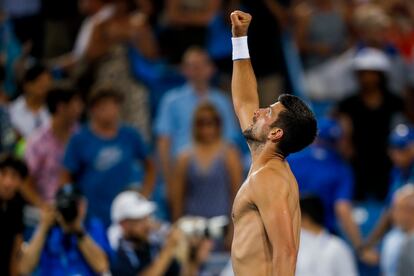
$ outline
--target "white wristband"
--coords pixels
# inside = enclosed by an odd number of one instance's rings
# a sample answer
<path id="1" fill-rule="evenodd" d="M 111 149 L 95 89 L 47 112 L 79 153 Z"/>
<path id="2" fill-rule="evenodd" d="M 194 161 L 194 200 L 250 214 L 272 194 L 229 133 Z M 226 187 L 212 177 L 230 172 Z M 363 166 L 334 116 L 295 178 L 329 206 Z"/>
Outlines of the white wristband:
<path id="1" fill-rule="evenodd" d="M 247 36 L 244 36 L 240 37 L 232 37 L 232 57 L 233 61 L 236 60 L 244 59 L 248 59 L 250 58 L 249 53 Z"/>

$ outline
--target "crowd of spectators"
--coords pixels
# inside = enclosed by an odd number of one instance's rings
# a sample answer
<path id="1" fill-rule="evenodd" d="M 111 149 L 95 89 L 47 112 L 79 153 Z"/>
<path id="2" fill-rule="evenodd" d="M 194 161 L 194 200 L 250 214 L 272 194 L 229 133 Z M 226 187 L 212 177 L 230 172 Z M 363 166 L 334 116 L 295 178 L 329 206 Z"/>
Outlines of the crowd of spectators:
<path id="1" fill-rule="evenodd" d="M 252 13 L 253 19 L 249 34 L 250 55 L 257 78 L 261 106 L 272 104 L 280 93 L 293 93 L 305 98 L 317 115 L 319 132 L 315 143 L 288 159 L 301 193 L 302 229 L 297 275 L 413 275 L 414 250 L 414 2 L 403 0 L 208 0 L 1 0 L 0 5 L 0 220 L 0 275 L 232 275 L 231 264 L 227 263 L 232 241 L 231 205 L 250 165 L 248 149 L 236 120 L 229 95 L 232 65 L 230 11 L 238 9 Z M 220 223 L 208 226 L 208 218 Z M 373 216 L 372 203 L 380 215 Z"/>

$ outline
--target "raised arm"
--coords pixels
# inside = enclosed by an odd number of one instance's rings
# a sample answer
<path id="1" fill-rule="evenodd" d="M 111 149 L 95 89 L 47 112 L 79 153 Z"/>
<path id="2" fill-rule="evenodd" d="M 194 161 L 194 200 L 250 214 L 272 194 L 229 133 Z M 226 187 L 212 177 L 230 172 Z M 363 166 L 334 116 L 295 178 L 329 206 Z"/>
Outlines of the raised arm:
<path id="1" fill-rule="evenodd" d="M 232 84 L 231 84 L 233 104 L 242 129 L 243 131 L 251 125 L 254 113 L 259 107 L 259 102 L 256 79 L 249 56 L 247 46 L 247 31 L 252 18 L 251 15 L 240 11 L 235 11 L 230 14 L 232 24 L 233 58 L 233 67 Z"/>

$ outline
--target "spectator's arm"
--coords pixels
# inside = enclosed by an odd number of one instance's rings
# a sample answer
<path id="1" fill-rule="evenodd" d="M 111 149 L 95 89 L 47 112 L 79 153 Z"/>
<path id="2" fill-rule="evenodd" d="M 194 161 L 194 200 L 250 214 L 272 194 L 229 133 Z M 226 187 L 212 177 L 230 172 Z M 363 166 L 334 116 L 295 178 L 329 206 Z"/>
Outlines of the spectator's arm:
<path id="1" fill-rule="evenodd" d="M 390 210 L 385 210 L 383 214 L 381 216 L 378 222 L 375 227 L 366 240 L 364 244 L 367 247 L 372 247 L 376 245 L 390 228 L 391 226 L 391 214 Z"/>
<path id="2" fill-rule="evenodd" d="M 150 24 L 146 20 L 145 16 L 140 13 L 137 13 L 131 17 L 130 21 L 132 26 L 132 40 L 135 46 L 143 56 L 149 59 L 156 59 L 159 55 L 159 46 Z"/>
<path id="3" fill-rule="evenodd" d="M 340 200 L 335 203 L 335 212 L 338 219 L 340 223 L 341 227 L 352 244 L 355 249 L 358 249 L 362 244 L 362 240 L 360 232 L 358 226 L 355 222 L 352 216 L 352 206 L 350 202 L 345 200 Z"/>
<path id="4" fill-rule="evenodd" d="M 167 194 L 167 199 L 171 201 L 171 194 L 172 190 L 171 183 L 172 179 L 171 174 L 171 163 L 172 165 L 170 153 L 171 144 L 171 140 L 169 136 L 160 136 L 157 141 L 157 145 L 158 153 L 160 161 L 162 173 L 166 184 Z"/>
<path id="5" fill-rule="evenodd" d="M 42 209 L 42 218 L 34 236 L 30 241 L 28 245 L 23 248 L 22 253 L 19 260 L 19 272 L 24 275 L 32 273 L 37 266 L 48 234 L 49 229 L 54 222 L 55 216 L 54 210 L 50 209 Z"/>
<path id="6" fill-rule="evenodd" d="M 339 122 L 343 131 L 343 134 L 341 139 L 339 143 L 340 150 L 344 157 L 350 159 L 355 153 L 352 141 L 353 129 L 352 121 L 350 117 L 347 115 L 343 113 L 339 113 Z"/>
<path id="7" fill-rule="evenodd" d="M 145 173 L 143 184 L 141 191 L 142 195 L 143 195 L 148 198 L 149 197 L 150 197 L 154 189 L 156 178 L 156 172 L 155 165 L 152 159 L 150 158 L 146 158 L 143 162 Z"/>
<path id="8" fill-rule="evenodd" d="M 61 172 L 59 181 L 60 185 L 60 187 L 61 187 L 68 183 L 72 183 L 73 179 L 72 175 L 68 170 L 64 169 Z"/>
<path id="9" fill-rule="evenodd" d="M 20 191 L 22 195 L 26 201 L 34 206 L 41 208 L 45 205 L 45 202 L 41 199 L 40 195 L 36 192 L 34 185 L 34 181 L 33 177 L 29 176 L 24 185 L 21 186 Z"/>
<path id="10" fill-rule="evenodd" d="M 105 273 L 109 271 L 109 264 L 108 259 L 105 253 L 95 242 L 87 233 L 78 241 L 78 247 L 86 261 L 95 273 L 100 274 Z"/>
<path id="11" fill-rule="evenodd" d="M 170 233 L 168 237 L 165 245 L 158 255 L 148 268 L 137 275 L 140 276 L 160 276 L 164 275 L 171 263 L 174 257 L 175 250 L 178 243 L 182 236 L 181 231 L 177 228 L 173 228 L 172 232 Z"/>
<path id="12" fill-rule="evenodd" d="M 249 127 L 253 120 L 254 113 L 259 107 L 259 102 L 256 78 L 251 63 L 250 59 L 239 59 L 233 61 L 233 71 L 231 87 L 233 103 L 235 111 L 243 131 Z M 247 36 L 247 30 L 251 20 L 251 15 L 237 11 L 231 14 L 233 37 L 240 37 Z"/>
<path id="13" fill-rule="evenodd" d="M 177 221 L 183 214 L 184 203 L 185 199 L 185 194 L 186 180 L 185 175 L 187 170 L 189 157 L 189 153 L 184 153 L 178 157 L 177 163 L 174 169 L 174 173 L 173 186 L 171 190 L 171 203 L 172 215 L 173 221 Z"/>
<path id="14" fill-rule="evenodd" d="M 22 246 L 23 242 L 23 238 L 22 234 L 20 234 L 15 237 L 15 238 L 13 246 L 10 265 L 11 265 L 10 270 L 10 275 L 13 276 L 17 276 L 19 275 L 18 262 L 18 258 L 21 251 Z"/>

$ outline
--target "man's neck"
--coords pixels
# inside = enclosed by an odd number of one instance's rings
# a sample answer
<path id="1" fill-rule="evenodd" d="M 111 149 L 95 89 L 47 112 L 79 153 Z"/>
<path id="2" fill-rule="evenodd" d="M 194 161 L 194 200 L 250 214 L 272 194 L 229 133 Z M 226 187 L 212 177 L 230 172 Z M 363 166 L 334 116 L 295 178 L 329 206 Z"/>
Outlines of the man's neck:
<path id="1" fill-rule="evenodd" d="M 256 143 L 251 143 L 250 145 L 252 153 L 252 162 L 251 171 L 255 171 L 255 170 L 259 169 L 269 162 L 273 160 L 277 161 L 284 162 L 285 160 L 284 156 L 277 152 L 275 144 L 269 142 L 264 144 Z"/>
<path id="2" fill-rule="evenodd" d="M 66 142 L 71 134 L 72 129 L 74 124 L 63 118 L 56 116 L 55 115 L 52 119 L 51 126 L 52 131 L 54 135 L 59 141 Z"/>
<path id="3" fill-rule="evenodd" d="M 92 120 L 90 125 L 93 132 L 97 135 L 104 138 L 112 138 L 116 136 L 117 135 L 119 126 L 115 123 L 106 125 Z"/>

